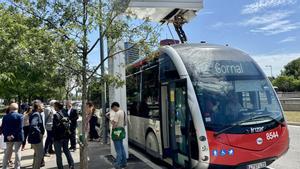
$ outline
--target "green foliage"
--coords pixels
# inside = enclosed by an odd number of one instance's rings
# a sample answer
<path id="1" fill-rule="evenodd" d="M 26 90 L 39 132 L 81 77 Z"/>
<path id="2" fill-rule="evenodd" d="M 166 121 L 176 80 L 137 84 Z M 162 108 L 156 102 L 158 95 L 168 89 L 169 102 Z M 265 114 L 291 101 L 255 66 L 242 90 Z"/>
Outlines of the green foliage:
<path id="1" fill-rule="evenodd" d="M 283 70 L 282 74 L 288 76 L 292 76 L 296 78 L 294 79 L 300 79 L 300 58 L 299 58 L 295 60 L 294 60 L 289 63 L 284 67 L 284 72 Z"/>
<path id="2" fill-rule="evenodd" d="M 65 86 L 63 76 L 58 72 L 60 65 L 57 60 L 67 62 L 70 66 L 69 56 L 73 54 L 66 49 L 71 49 L 69 42 L 63 42 L 60 37 L 51 32 L 36 18 L 26 16 L 22 14 L 15 8 L 11 6 L 7 7 L 0 5 L 0 45 L 0 55 L 1 59 L 0 68 L 0 97 L 8 99 L 14 98 L 18 98 L 18 100 L 28 100 L 36 98 L 45 99 L 52 98 L 61 98 L 64 92 L 60 89 Z M 65 55 L 61 55 L 63 50 Z"/>
<path id="3" fill-rule="evenodd" d="M 292 76 L 284 76 L 282 75 L 278 77 L 272 81 L 273 85 L 278 87 L 279 91 L 289 92 L 298 90 L 299 92 L 300 88 L 300 80 L 296 79 Z"/>
<path id="4" fill-rule="evenodd" d="M 292 91 L 300 91 L 300 58 L 297 59 L 292 61 L 285 66 L 283 72 L 282 70 L 281 75 L 273 80 L 272 81 L 273 85 L 278 87 L 279 91 L 291 92 Z"/>

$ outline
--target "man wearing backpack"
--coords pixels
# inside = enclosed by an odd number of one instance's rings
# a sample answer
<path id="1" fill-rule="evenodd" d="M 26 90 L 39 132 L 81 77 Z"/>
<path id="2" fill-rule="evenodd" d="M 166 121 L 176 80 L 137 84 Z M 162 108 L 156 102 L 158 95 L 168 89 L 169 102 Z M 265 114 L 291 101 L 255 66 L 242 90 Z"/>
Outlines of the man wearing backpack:
<path id="1" fill-rule="evenodd" d="M 68 117 L 63 110 L 63 106 L 60 102 L 55 102 L 54 104 L 54 108 L 56 112 L 56 114 L 54 114 L 53 123 L 53 128 L 52 128 L 54 140 L 54 145 L 56 157 L 57 168 L 60 169 L 64 169 L 62 161 L 62 149 L 67 159 L 69 166 L 70 169 L 74 169 L 74 161 L 71 155 L 70 151 L 68 147 L 68 144 L 70 136 L 70 121 Z"/>

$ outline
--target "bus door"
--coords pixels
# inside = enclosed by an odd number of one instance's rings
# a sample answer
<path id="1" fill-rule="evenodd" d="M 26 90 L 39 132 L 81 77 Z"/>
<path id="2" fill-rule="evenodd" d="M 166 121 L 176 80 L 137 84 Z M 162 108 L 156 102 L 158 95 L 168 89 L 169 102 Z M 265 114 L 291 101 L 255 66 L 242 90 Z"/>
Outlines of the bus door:
<path id="1" fill-rule="evenodd" d="M 191 168 L 190 142 L 189 131 L 190 131 L 189 126 L 190 128 L 189 122 L 191 121 L 191 117 L 188 106 L 187 96 L 187 83 L 186 79 L 174 81 L 169 83 L 168 97 L 169 101 L 169 128 L 170 138 L 169 138 L 172 151 L 172 156 L 173 164 L 174 168 L 178 169 L 183 168 Z"/>

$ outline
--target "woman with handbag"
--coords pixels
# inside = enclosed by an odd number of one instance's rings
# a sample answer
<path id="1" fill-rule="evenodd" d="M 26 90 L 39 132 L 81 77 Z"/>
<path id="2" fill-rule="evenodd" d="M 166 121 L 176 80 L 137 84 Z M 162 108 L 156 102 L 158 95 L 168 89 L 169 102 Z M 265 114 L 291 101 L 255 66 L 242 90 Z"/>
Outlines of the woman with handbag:
<path id="1" fill-rule="evenodd" d="M 127 160 L 125 151 L 123 143 L 123 139 L 124 139 L 126 135 L 125 130 L 127 119 L 126 113 L 122 110 L 121 111 L 120 106 L 118 102 L 114 102 L 111 106 L 112 111 L 108 114 L 110 114 L 110 119 L 112 126 L 112 131 L 111 135 L 114 145 L 117 155 L 117 157 L 114 166 L 117 169 L 125 168 L 127 165 Z"/>

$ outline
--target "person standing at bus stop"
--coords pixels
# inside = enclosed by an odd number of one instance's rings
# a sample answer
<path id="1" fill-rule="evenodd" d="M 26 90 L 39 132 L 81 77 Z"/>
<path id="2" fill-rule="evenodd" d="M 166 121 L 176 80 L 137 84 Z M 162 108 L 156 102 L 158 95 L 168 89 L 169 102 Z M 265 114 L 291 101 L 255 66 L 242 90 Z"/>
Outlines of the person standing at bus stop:
<path id="1" fill-rule="evenodd" d="M 68 100 L 66 103 L 66 111 L 70 121 L 71 122 L 70 127 L 70 148 L 68 149 L 75 151 L 76 151 L 76 135 L 77 121 L 79 117 L 78 114 L 77 110 L 73 108 L 71 100 Z"/>
<path id="2" fill-rule="evenodd" d="M 121 133 L 118 131 L 120 128 L 120 131 L 125 132 L 125 128 L 127 120 L 127 117 L 125 112 L 121 109 L 120 110 L 120 106 L 118 102 L 114 102 L 111 106 L 112 111 L 110 111 L 109 116 L 110 114 L 110 119 L 112 127 L 112 138 L 117 155 L 116 160 L 114 166 L 116 169 L 120 169 L 126 167 L 127 165 L 127 161 L 126 154 L 123 143 L 123 140 L 126 134 L 124 133 L 119 134 Z M 114 131 L 120 135 L 122 135 L 124 136 L 120 139 L 115 139 L 114 136 Z"/>
<path id="3" fill-rule="evenodd" d="M 9 168 L 9 160 L 13 151 L 14 151 L 15 155 L 15 169 L 20 169 L 21 167 L 21 155 L 20 151 L 22 143 L 24 139 L 23 126 L 23 116 L 17 112 L 19 108 L 17 103 L 12 103 L 9 107 L 10 112 L 3 117 L 2 126 L 3 133 L 4 137 L 4 141 L 6 142 L 6 148 L 3 160 L 3 169 L 5 169 Z"/>
<path id="4" fill-rule="evenodd" d="M 53 133 L 52 129 L 53 125 L 53 120 L 54 114 L 57 112 L 54 109 L 54 103 L 57 101 L 55 100 L 51 100 L 50 102 L 50 106 L 47 106 L 44 111 L 45 115 L 45 128 L 47 132 L 47 135 L 44 148 L 44 155 L 49 157 L 50 155 L 55 153 L 53 149 Z"/>
<path id="5" fill-rule="evenodd" d="M 29 120 L 30 126 L 28 138 L 28 142 L 31 144 L 33 149 L 34 149 L 33 166 L 32 168 L 35 169 L 40 169 L 43 165 L 44 167 L 43 156 L 44 158 L 43 147 L 43 136 L 45 132 L 45 130 L 43 120 L 41 113 L 43 112 L 43 104 L 40 102 L 35 102 L 33 106 L 33 113 L 30 115 Z"/>
<path id="6" fill-rule="evenodd" d="M 62 151 L 63 151 L 67 159 L 69 165 L 69 169 L 74 169 L 74 161 L 72 156 L 68 147 L 68 143 L 70 138 L 71 131 L 70 133 L 70 123 L 71 123 L 67 114 L 68 113 L 64 111 L 62 103 L 56 102 L 55 101 L 54 106 L 56 113 L 54 116 L 53 121 L 53 127 L 54 145 L 56 156 L 57 169 L 64 169 L 62 159 Z"/>

